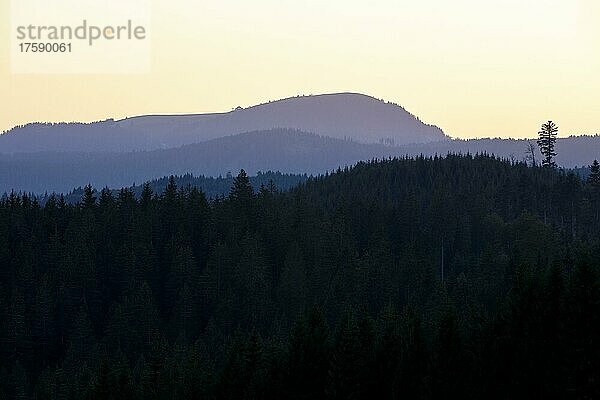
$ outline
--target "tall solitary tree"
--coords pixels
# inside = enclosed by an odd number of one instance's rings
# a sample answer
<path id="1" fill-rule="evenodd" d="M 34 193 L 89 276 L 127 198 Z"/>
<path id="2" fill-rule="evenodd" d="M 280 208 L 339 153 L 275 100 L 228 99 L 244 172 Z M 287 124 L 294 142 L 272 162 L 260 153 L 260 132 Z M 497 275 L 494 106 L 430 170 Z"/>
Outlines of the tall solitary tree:
<path id="1" fill-rule="evenodd" d="M 553 121 L 549 121 L 543 124 L 540 131 L 538 133 L 539 137 L 537 141 L 538 145 L 543 156 L 542 162 L 542 166 L 546 167 L 555 168 L 556 164 L 553 159 L 556 155 L 555 151 L 555 147 L 556 137 L 558 133 L 558 127 Z"/>

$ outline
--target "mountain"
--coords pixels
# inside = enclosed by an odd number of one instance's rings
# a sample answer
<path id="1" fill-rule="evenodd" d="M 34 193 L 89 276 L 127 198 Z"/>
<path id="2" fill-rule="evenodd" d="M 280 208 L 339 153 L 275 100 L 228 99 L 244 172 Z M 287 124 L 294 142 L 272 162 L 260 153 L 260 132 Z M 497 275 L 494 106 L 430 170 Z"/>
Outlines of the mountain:
<path id="1" fill-rule="evenodd" d="M 245 132 L 283 128 L 295 129 L 339 139 L 349 139 L 364 143 L 377 143 L 382 142 L 399 145 L 413 143 L 423 143 L 442 140 L 446 138 L 441 128 L 426 124 L 400 106 L 360 94 L 350 93 L 341 93 L 289 98 L 243 109 L 239 108 L 226 113 L 183 115 L 158 115 L 134 117 L 116 121 L 110 120 L 88 124 L 78 123 L 66 123 L 50 124 L 36 123 L 18 127 L 0 135 L 0 153 L 31 152 L 47 151 L 118 152 L 172 148 Z"/>
<path id="2" fill-rule="evenodd" d="M 66 192 L 76 187 L 90 183 L 96 187 L 122 187 L 170 175 L 189 174 L 218 177 L 244 169 L 251 174 L 261 171 L 278 171 L 295 174 L 320 174 L 364 160 L 399 156 L 463 154 L 487 153 L 521 162 L 525 156 L 526 140 L 487 139 L 473 140 L 447 140 L 438 142 L 400 146 L 389 146 L 378 144 L 365 144 L 287 129 L 276 129 L 267 131 L 258 131 L 220 138 L 172 149 L 123 153 L 110 152 L 96 153 L 69 153 L 53 152 L 0 155 L 0 193 L 13 190 L 34 192 L 40 194 L 46 192 Z M 557 146 L 557 164 L 567 168 L 590 165 L 593 159 L 600 157 L 600 135 L 559 139 Z M 538 154 L 538 162 L 542 157 Z"/>

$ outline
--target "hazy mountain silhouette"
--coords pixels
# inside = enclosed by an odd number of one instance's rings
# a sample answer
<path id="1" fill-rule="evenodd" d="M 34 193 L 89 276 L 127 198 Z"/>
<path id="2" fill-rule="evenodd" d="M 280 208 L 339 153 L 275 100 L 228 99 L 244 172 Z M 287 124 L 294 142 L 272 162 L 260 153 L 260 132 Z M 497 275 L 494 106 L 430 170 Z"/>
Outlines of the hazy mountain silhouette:
<path id="1" fill-rule="evenodd" d="M 243 168 L 251 174 L 260 171 L 278 171 L 297 174 L 319 174 L 364 160 L 394 156 L 435 155 L 445 155 L 449 153 L 487 153 L 521 162 L 525 156 L 526 140 L 493 139 L 441 141 L 427 144 L 400 146 L 388 146 L 377 144 L 365 144 L 286 129 L 277 129 L 229 136 L 172 149 L 123 153 L 59 153 L 55 152 L 35 153 L 24 153 L 0 156 L 0 193 L 14 189 L 42 193 L 49 191 L 66 192 L 76 187 L 90 183 L 97 187 L 123 187 L 172 174 L 179 175 L 190 173 L 195 175 L 224 176 L 229 172 L 235 173 Z M 557 146 L 557 163 L 563 167 L 585 166 L 600 156 L 600 135 L 559 139 Z"/>
<path id="2" fill-rule="evenodd" d="M 39 193 L 56 191 L 63 192 L 78 186 L 90 183 L 97 187 L 123 187 L 172 174 L 179 175 L 190 173 L 195 175 L 218 176 L 244 169 L 252 174 L 258 171 L 278 171 L 297 174 L 313 174 L 325 172 L 344 165 L 350 165 L 360 160 L 391 154 L 393 148 L 375 144 L 370 145 L 291 130 L 278 129 L 267 131 L 261 131 L 220 138 L 172 149 L 123 153 L 59 153 L 55 152 L 23 153 L 0 156 L 0 191 L 21 190 Z"/>
<path id="3" fill-rule="evenodd" d="M 385 143 L 399 145 L 413 143 L 423 143 L 442 140 L 447 138 L 439 127 L 425 124 L 400 106 L 360 94 L 342 93 L 289 98 L 225 113 L 169 116 L 140 116 L 117 121 L 111 120 L 87 124 L 77 123 L 44 124 L 36 123 L 13 129 L 0 136 L 0 153 L 51 151 L 82 151 L 86 152 L 109 151 L 118 152 L 172 148 L 245 132 L 283 128 L 296 129 L 338 139 L 348 139 L 365 143 Z"/>

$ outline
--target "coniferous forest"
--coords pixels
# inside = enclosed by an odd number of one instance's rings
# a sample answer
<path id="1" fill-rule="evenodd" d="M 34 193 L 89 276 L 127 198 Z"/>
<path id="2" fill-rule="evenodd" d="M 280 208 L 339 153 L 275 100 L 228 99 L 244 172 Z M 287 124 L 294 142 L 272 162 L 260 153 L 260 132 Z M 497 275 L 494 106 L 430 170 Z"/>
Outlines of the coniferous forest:
<path id="1" fill-rule="evenodd" d="M 87 187 L 78 205 L 53 196 L 41 206 L 35 198 L 13 194 L 0 201 L 0 398 L 21 399 L 600 399 L 600 181 L 597 175 L 586 181 L 563 171 L 504 161 L 487 156 L 450 156 L 443 158 L 393 159 L 367 162 L 307 181 L 286 192 L 269 183 L 254 191 L 244 171 L 235 178 L 229 196 L 210 200 L 194 186 L 178 187 L 173 178 L 159 194 L 147 184 L 139 197 L 129 189 L 96 191 Z"/>

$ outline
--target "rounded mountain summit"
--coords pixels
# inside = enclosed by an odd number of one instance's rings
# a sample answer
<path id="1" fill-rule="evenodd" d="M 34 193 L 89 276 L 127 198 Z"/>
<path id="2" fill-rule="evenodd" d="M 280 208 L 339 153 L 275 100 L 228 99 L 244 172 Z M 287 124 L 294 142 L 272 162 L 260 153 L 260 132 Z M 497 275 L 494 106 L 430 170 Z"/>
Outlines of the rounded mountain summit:
<path id="1" fill-rule="evenodd" d="M 51 151 L 82 151 L 86 152 L 113 151 L 117 152 L 171 148 L 246 132 L 270 130 L 276 128 L 293 129 L 339 139 L 346 139 L 362 143 L 381 143 L 397 145 L 434 142 L 448 139 L 438 126 L 426 124 L 400 106 L 362 94 L 352 93 L 339 93 L 307 96 L 298 96 L 222 113 L 175 115 L 149 115 L 128 118 L 116 121 L 112 120 L 90 123 L 60 123 L 56 124 L 34 123 L 13 129 L 0 136 L 0 153 Z"/>

